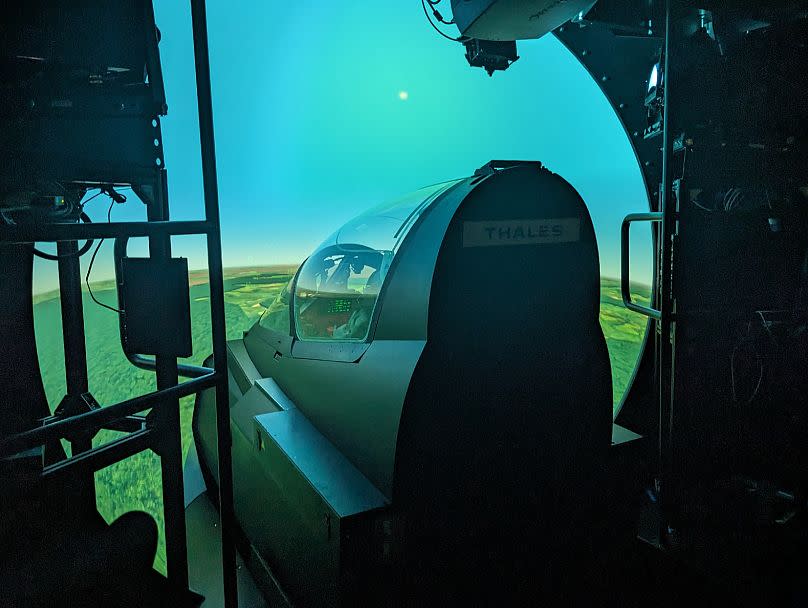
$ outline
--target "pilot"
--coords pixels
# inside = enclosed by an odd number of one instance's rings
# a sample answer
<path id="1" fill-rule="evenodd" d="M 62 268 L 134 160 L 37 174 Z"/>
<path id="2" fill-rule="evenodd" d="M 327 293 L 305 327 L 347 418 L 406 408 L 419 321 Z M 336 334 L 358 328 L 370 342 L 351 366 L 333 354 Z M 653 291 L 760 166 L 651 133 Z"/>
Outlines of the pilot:
<path id="1" fill-rule="evenodd" d="M 336 339 L 364 339 L 367 335 L 374 305 L 380 288 L 381 278 L 378 268 L 370 275 L 363 291 L 363 295 L 346 323 L 335 328 L 332 335 Z"/>

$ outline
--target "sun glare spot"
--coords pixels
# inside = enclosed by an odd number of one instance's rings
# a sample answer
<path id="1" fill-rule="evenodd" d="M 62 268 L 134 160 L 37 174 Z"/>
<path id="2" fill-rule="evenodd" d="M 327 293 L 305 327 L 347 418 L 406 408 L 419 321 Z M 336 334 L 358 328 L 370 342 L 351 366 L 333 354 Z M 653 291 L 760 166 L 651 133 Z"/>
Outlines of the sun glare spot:
<path id="1" fill-rule="evenodd" d="M 403 101 L 404 101 L 408 100 L 409 96 L 409 92 L 401 90 L 398 94 L 399 99 Z"/>

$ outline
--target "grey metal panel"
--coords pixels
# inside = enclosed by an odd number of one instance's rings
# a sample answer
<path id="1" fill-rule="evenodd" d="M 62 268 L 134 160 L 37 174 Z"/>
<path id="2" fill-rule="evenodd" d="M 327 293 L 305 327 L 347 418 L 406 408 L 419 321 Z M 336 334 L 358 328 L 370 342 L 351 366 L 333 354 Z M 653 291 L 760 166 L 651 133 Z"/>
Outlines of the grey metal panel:
<path id="1" fill-rule="evenodd" d="M 218 461 L 218 444 L 216 440 L 216 417 L 215 390 L 206 390 L 198 395 L 195 405 L 194 424 L 198 429 L 202 441 L 197 443 L 198 458 L 205 462 L 216 483 L 219 484 Z M 244 394 L 234 377 L 232 366 L 228 366 L 228 380 L 229 402 L 232 408 Z"/>
<path id="2" fill-rule="evenodd" d="M 234 436 L 234 457 L 240 464 L 235 486 L 237 516 L 254 547 L 293 597 L 303 606 L 332 606 L 338 604 L 341 584 L 343 537 L 342 518 L 355 516 L 387 506 L 387 500 L 335 447 L 310 424 L 298 409 L 290 409 L 256 416 L 249 420 L 252 430 L 244 433 L 249 412 L 237 412 Z M 253 390 L 267 405 L 270 401 L 257 385 Z"/>
<path id="3" fill-rule="evenodd" d="M 296 600 L 307 606 L 331 606 L 337 604 L 341 586 L 342 518 L 353 518 L 386 506 L 389 500 L 310 423 L 272 378 L 259 378 L 231 407 L 232 452 L 235 465 L 234 494 L 236 516 L 263 567 L 275 574 Z M 199 417 L 202 446 L 208 446 L 213 428 L 212 422 L 204 422 L 214 412 L 210 402 L 200 403 Z M 209 466 L 214 462 L 209 454 L 206 459 Z"/>
<path id="4" fill-rule="evenodd" d="M 257 416 L 265 414 L 283 411 L 274 402 L 267 398 L 263 392 L 255 386 L 247 391 L 244 395 L 231 410 L 233 412 L 231 416 L 233 426 L 239 430 L 250 442 L 255 436 L 252 420 Z"/>
<path id="5" fill-rule="evenodd" d="M 308 359 L 319 359 L 352 363 L 358 361 L 367 350 L 369 342 L 352 342 L 321 340 L 316 341 L 308 340 L 294 340 L 292 344 L 292 354 L 295 358 Z"/>
<path id="6" fill-rule="evenodd" d="M 286 395 L 272 378 L 257 379 L 255 384 L 260 390 L 282 410 L 297 409 L 294 404 Z"/>
<path id="7" fill-rule="evenodd" d="M 388 501 L 370 482 L 362 473 L 358 470 L 320 433 L 313 426 L 298 409 L 283 411 L 255 416 L 255 424 L 273 440 L 308 482 L 329 505 L 339 517 L 346 517 L 374 509 L 386 506 Z"/>
<path id="8" fill-rule="evenodd" d="M 248 441 L 242 436 L 234 437 L 234 456 L 241 464 L 235 480 L 236 509 L 237 517 L 251 543 L 296 603 L 308 606 L 328 606 L 337 604 L 339 561 L 339 519 L 323 499 L 298 471 L 275 442 L 264 435 L 262 450 L 255 439 Z M 257 432 L 257 425 L 253 424 L 253 433 Z"/>
<path id="9" fill-rule="evenodd" d="M 234 485 L 234 504 L 237 520 L 256 552 L 296 599 L 301 597 L 307 587 L 316 588 L 322 598 L 317 602 L 306 602 L 307 605 L 333 605 L 337 587 L 335 568 L 338 563 L 336 540 L 328 537 L 327 514 L 330 509 L 273 441 L 268 438 L 261 442 L 254 417 L 275 407 L 259 387 L 254 386 L 231 408 L 232 452 L 235 466 Z"/>
<path id="10" fill-rule="evenodd" d="M 391 497 L 393 470 L 399 421 L 412 374 L 424 346 L 424 340 L 374 340 L 358 364 L 352 363 L 276 357 L 274 349 L 267 349 L 264 342 L 256 332 L 251 332 L 244 340 L 256 366 L 264 377 L 272 377 L 315 427 L 322 433 L 386 496 Z"/>
<path id="11" fill-rule="evenodd" d="M 536 38 L 543 36 L 575 16 L 580 12 L 585 13 L 593 6 L 595 0 L 500 0 L 496 2 L 492 0 L 453 0 L 452 5 L 453 17 L 461 33 L 466 36 L 485 40 L 506 41 Z"/>
<path id="12" fill-rule="evenodd" d="M 229 368 L 242 391 L 245 392 L 260 375 L 258 371 L 250 358 L 242 339 L 232 340 L 227 342 Z"/>

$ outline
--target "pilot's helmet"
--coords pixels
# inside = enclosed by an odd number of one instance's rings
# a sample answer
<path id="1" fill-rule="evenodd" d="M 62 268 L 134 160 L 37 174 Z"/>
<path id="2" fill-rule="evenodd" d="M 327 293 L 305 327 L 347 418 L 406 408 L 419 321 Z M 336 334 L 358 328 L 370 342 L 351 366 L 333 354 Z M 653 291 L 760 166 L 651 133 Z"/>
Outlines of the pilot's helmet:
<path id="1" fill-rule="evenodd" d="M 378 294 L 381 286 L 381 272 L 377 269 L 370 275 L 364 289 L 364 294 Z"/>

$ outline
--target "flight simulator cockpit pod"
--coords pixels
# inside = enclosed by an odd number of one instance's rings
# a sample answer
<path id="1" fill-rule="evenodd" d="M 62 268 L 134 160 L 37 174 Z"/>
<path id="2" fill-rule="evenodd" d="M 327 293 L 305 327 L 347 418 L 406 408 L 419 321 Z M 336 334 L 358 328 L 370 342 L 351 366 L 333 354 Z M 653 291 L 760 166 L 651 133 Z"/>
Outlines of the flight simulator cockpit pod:
<path id="1" fill-rule="evenodd" d="M 542 552 L 569 544 L 568 532 L 595 489 L 611 438 L 612 389 L 608 352 L 599 323 L 599 260 L 593 227 L 586 205 L 570 184 L 536 162 L 491 162 L 470 177 L 430 186 L 364 213 L 332 234 L 312 253 L 244 338 L 228 343 L 236 516 L 253 547 L 284 587 L 306 605 L 329 605 L 357 569 L 384 562 L 392 554 L 403 560 L 430 545 L 430 555 L 478 550 L 474 538 L 485 529 L 486 539 L 511 538 L 517 525 L 522 539 L 541 536 Z M 214 394 L 208 392 L 198 400 L 193 423 L 198 452 L 209 485 L 217 482 Z"/>

